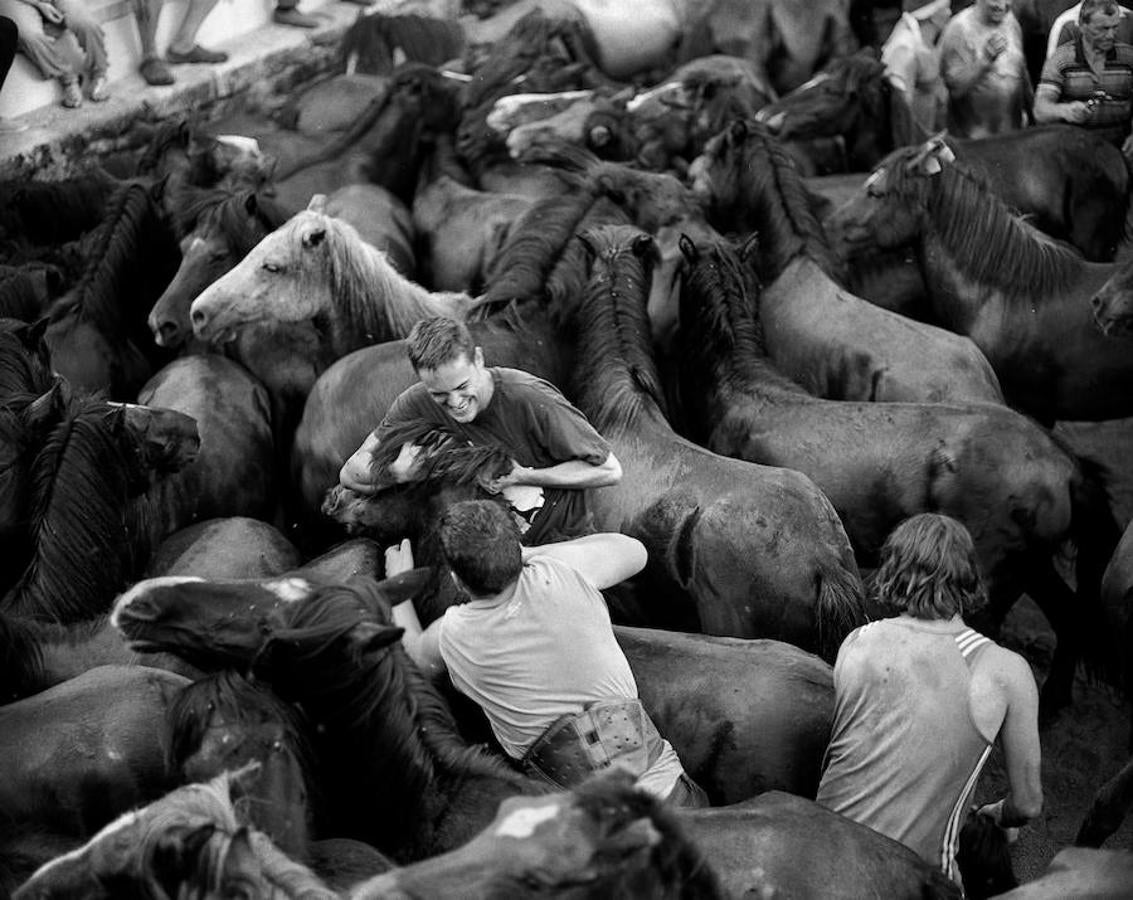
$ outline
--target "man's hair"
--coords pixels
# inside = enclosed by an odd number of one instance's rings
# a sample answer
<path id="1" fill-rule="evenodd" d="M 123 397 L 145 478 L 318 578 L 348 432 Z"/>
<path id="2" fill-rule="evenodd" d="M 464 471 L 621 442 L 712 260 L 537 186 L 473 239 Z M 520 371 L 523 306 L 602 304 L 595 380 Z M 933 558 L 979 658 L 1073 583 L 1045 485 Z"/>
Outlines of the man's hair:
<path id="1" fill-rule="evenodd" d="M 474 595 L 487 596 L 500 592 L 518 577 L 523 567 L 522 554 L 518 529 L 510 516 L 499 503 L 491 500 L 454 502 L 441 516 L 439 536 L 443 554 L 451 569 Z"/>
<path id="2" fill-rule="evenodd" d="M 947 619 L 956 614 L 970 614 L 982 608 L 987 602 L 986 590 L 980 575 L 971 536 L 963 524 L 947 516 L 925 513 L 910 517 L 896 527 L 885 541 L 881 551 L 881 563 L 876 573 L 874 589 L 880 603 L 893 609 L 921 619 Z"/>
<path id="3" fill-rule="evenodd" d="M 1116 0 L 1083 0 L 1079 10 L 1078 19 L 1079 25 L 1088 24 L 1090 19 L 1094 14 L 1099 12 L 1105 15 L 1116 15 L 1120 13 L 1120 8 Z"/>
<path id="4" fill-rule="evenodd" d="M 415 323 L 407 338 L 407 349 L 410 362 L 416 371 L 433 370 L 456 360 L 463 355 L 472 361 L 476 345 L 467 327 L 461 322 L 445 316 L 438 316 L 419 320 Z"/>

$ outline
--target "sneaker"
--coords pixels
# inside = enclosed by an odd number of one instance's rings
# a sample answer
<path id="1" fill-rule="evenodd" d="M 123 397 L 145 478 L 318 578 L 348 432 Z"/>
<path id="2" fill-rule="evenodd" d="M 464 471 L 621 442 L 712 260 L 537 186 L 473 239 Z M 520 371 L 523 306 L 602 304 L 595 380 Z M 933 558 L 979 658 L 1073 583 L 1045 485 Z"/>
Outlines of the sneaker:
<path id="1" fill-rule="evenodd" d="M 142 61 L 139 70 L 146 82 L 153 86 L 162 86 L 174 84 L 175 78 L 163 61 L 155 57 L 148 57 Z"/>
<path id="2" fill-rule="evenodd" d="M 277 8 L 273 13 L 273 21 L 278 24 L 296 27 L 313 29 L 318 27 L 321 23 L 319 19 L 313 16 L 301 12 L 295 8 L 281 9 Z"/>
<path id="3" fill-rule="evenodd" d="M 14 121 L 0 117 L 0 136 L 20 133 L 27 130 L 29 126 L 26 123 Z"/>
<path id="4" fill-rule="evenodd" d="M 63 96 L 60 104 L 66 108 L 73 109 L 81 107 L 83 102 L 83 96 L 78 81 L 74 80 L 68 82 L 62 83 L 63 92 Z"/>
<path id="5" fill-rule="evenodd" d="M 190 50 L 183 53 L 175 50 L 171 46 L 166 53 L 166 60 L 173 64 L 195 64 L 202 63 L 213 64 L 225 62 L 229 58 L 227 53 L 220 51 L 215 51 L 205 48 L 198 44 L 194 44 Z"/>
<path id="6" fill-rule="evenodd" d="M 94 75 L 91 81 L 88 95 L 90 100 L 97 103 L 108 101 L 110 95 L 108 89 L 107 80 L 105 74 Z"/>

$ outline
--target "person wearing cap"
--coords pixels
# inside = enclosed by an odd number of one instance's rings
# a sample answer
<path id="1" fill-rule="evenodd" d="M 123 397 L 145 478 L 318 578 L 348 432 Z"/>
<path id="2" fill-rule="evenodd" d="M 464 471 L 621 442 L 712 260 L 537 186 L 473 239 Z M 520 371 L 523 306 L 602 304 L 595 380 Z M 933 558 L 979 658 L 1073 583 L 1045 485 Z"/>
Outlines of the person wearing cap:
<path id="1" fill-rule="evenodd" d="M 947 100 L 947 93 L 940 71 L 938 43 L 944 28 L 951 17 L 951 0 L 903 0 L 901 16 L 881 50 L 881 59 L 890 81 L 906 100 L 915 122 L 927 133 L 935 133 L 943 121 Z"/>
<path id="2" fill-rule="evenodd" d="M 1130 119 L 1133 114 L 1133 46 L 1116 39 L 1121 21 L 1121 10 L 1115 0 L 1082 0 L 1079 12 L 1079 35 L 1070 43 L 1060 45 L 1044 64 L 1035 98 L 1034 117 L 1040 123 L 1063 122 L 1080 126 L 1113 142 L 1128 156 L 1133 152 L 1133 138 L 1129 138 Z"/>
<path id="3" fill-rule="evenodd" d="M 1049 59 L 1060 45 L 1074 42 L 1080 33 L 1078 22 L 1082 3 L 1078 2 L 1057 16 L 1050 29 L 1044 59 Z M 1116 39 L 1121 42 L 1133 44 L 1133 12 L 1119 5 L 1120 17 Z"/>
<path id="4" fill-rule="evenodd" d="M 974 5 L 957 13 L 946 26 L 940 41 L 941 71 L 948 93 L 948 131 L 956 137 L 977 138 L 1006 132 L 1022 128 L 1031 114 L 1032 92 L 1024 55 L 1021 26 L 1011 10 L 1011 0 L 975 0 Z"/>

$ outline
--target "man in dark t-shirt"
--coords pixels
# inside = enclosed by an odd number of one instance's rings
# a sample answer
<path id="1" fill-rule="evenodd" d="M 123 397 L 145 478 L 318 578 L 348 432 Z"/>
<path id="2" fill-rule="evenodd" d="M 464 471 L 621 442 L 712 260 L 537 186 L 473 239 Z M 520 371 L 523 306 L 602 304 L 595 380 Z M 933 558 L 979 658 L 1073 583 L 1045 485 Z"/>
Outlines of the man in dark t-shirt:
<path id="1" fill-rule="evenodd" d="M 407 340 L 410 360 L 421 381 L 404 391 L 392 404 L 384 420 L 341 468 L 340 483 L 360 493 L 372 493 L 377 489 L 370 476 L 371 458 L 384 435 L 411 421 L 426 421 L 475 445 L 500 447 L 511 453 L 515 467 L 492 483 L 489 489 L 504 493 L 522 521 L 524 543 L 529 546 L 576 537 L 594 530 L 587 507 L 585 489 L 615 484 L 621 479 L 621 466 L 607 443 L 581 414 L 549 383 L 518 369 L 485 366 L 482 352 L 462 323 L 441 316 L 418 321 Z"/>

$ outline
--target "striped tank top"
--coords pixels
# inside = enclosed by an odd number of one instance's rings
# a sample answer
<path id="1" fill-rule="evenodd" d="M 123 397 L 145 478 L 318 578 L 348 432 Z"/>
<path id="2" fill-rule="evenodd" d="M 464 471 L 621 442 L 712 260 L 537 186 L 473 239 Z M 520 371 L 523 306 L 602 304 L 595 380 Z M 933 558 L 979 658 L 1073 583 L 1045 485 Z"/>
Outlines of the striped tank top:
<path id="1" fill-rule="evenodd" d="M 959 833 L 971 796 L 992 747 L 972 722 L 969 702 L 972 665 L 990 641 L 971 629 L 958 630 L 952 623 L 901 617 L 874 622 L 856 630 L 844 641 L 835 666 L 835 718 L 817 798 L 818 803 L 903 843 L 960 884 L 955 858 Z"/>

